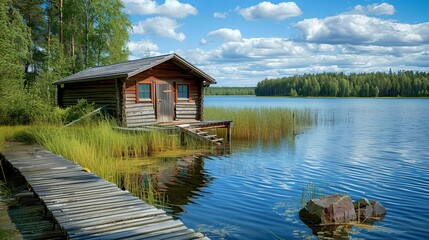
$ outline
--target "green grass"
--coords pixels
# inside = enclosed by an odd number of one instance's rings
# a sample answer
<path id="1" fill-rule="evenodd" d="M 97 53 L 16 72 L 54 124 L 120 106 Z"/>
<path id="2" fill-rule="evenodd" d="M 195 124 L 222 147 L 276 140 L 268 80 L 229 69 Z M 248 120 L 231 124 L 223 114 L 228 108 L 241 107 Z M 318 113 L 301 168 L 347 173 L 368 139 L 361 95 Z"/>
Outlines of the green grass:
<path id="1" fill-rule="evenodd" d="M 52 125 L 42 125 L 23 127 L 0 127 L 0 134 L 2 141 L 14 139 L 22 140 L 26 142 L 37 142 L 50 151 L 74 162 L 103 178 L 124 188 L 152 205 L 162 205 L 165 200 L 162 195 L 157 193 L 151 183 L 145 185 L 142 189 L 142 184 L 138 182 L 141 171 L 140 167 L 141 163 L 146 161 L 145 158 L 152 158 L 158 156 L 182 156 L 205 148 L 200 143 L 189 139 L 184 140 L 188 143 L 185 147 L 181 145 L 181 140 L 179 134 L 168 132 L 157 131 L 143 132 L 123 132 L 114 130 L 111 122 L 105 120 L 94 123 L 67 127 Z"/>
<path id="2" fill-rule="evenodd" d="M 30 128 L 29 126 L 23 126 L 17 125 L 19 126 L 0 126 L 0 152 L 2 151 L 6 140 L 16 140 L 16 135 L 20 133 L 24 132 Z"/>
<path id="3" fill-rule="evenodd" d="M 234 121 L 234 125 L 232 129 L 232 139 L 249 140 L 256 140 L 260 139 L 264 140 L 275 139 L 279 139 L 286 136 L 296 134 L 304 128 L 311 126 L 314 122 L 314 118 L 308 110 L 300 111 L 292 109 L 282 108 L 260 107 L 246 107 L 242 108 L 238 107 L 206 107 L 204 111 L 206 120 L 230 120 Z"/>

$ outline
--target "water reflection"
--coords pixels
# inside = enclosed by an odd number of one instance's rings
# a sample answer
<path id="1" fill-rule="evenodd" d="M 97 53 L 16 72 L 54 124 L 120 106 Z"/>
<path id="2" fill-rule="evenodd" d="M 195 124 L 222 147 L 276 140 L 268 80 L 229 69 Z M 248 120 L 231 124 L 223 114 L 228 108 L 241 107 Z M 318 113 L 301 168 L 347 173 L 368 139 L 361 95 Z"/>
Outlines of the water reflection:
<path id="1" fill-rule="evenodd" d="M 252 104 L 288 106 L 313 109 L 319 120 L 318 125 L 297 135 L 286 137 L 280 140 L 272 139 L 268 141 L 232 141 L 232 154 L 225 156 L 199 156 L 193 159 L 157 158 L 139 167 L 138 174 L 144 183 L 164 192 L 171 212 L 178 217 L 189 227 L 196 229 L 201 228 L 203 232 L 218 234 L 211 239 L 315 239 L 319 238 L 348 239 L 426 239 L 428 235 L 429 203 L 429 154 L 427 142 L 429 130 L 429 107 L 428 100 L 364 99 L 313 99 L 253 98 L 246 102 Z M 299 206 L 302 190 L 309 181 L 324 189 L 324 194 L 346 193 L 357 199 L 365 196 L 382 202 L 390 213 L 384 220 L 373 225 L 341 226 L 313 229 L 301 222 L 298 216 Z M 216 106 L 223 103 L 215 100 Z"/>
<path id="2" fill-rule="evenodd" d="M 122 177 L 123 187 L 132 192 L 146 193 L 150 190 L 158 194 L 154 197 L 162 199 L 155 199 L 166 205 L 166 211 L 171 212 L 174 216 L 183 212 L 183 206 L 193 202 L 192 199 L 200 194 L 203 188 L 209 185 L 212 179 L 204 170 L 204 163 L 202 155 L 191 155 L 184 157 L 169 157 L 157 158 L 155 162 L 152 158 L 149 164 L 146 164 L 140 167 L 138 172 L 124 175 Z"/>

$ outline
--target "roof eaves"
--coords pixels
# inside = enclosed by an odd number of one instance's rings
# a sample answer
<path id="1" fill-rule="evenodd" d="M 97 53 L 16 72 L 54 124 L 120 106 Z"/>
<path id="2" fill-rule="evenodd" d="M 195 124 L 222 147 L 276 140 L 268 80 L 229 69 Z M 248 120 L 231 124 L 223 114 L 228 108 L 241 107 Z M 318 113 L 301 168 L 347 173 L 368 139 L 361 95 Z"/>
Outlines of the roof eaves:
<path id="1" fill-rule="evenodd" d="M 136 75 L 151 68 L 167 61 L 173 58 L 175 54 L 167 54 L 169 55 L 159 56 L 160 57 L 164 57 L 160 59 L 160 60 L 152 62 L 151 64 L 147 65 L 136 70 L 132 72 L 129 72 L 127 75 L 128 78 Z"/>
<path id="2" fill-rule="evenodd" d="M 198 68 L 187 61 L 178 55 L 176 54 L 174 54 L 174 58 L 179 61 L 183 64 L 199 74 L 200 75 L 204 77 L 206 79 L 212 84 L 216 84 L 216 80 L 207 74 L 202 71 Z"/>
<path id="3" fill-rule="evenodd" d="M 111 79 L 126 78 L 127 76 L 127 74 L 116 74 L 118 75 L 100 76 L 94 76 L 89 78 L 71 79 L 72 80 L 66 79 L 62 79 L 55 82 L 52 84 L 57 85 L 66 83 L 70 83 L 87 82 L 101 80 Z"/>

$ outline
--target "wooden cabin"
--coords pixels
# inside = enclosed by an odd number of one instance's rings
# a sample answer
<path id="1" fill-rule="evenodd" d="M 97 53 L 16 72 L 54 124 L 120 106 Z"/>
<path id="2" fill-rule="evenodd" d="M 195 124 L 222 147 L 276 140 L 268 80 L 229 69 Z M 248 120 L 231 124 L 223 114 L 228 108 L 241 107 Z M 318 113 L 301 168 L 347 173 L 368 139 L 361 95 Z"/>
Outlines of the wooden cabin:
<path id="1" fill-rule="evenodd" d="M 79 99 L 84 99 L 98 106 L 107 106 L 109 114 L 117 118 L 122 127 L 135 127 L 159 123 L 165 123 L 177 121 L 203 121 L 203 95 L 204 87 L 216 83 L 214 79 L 176 54 L 168 54 L 104 66 L 87 69 L 55 82 L 58 89 L 58 106 L 65 107 L 75 105 Z"/>

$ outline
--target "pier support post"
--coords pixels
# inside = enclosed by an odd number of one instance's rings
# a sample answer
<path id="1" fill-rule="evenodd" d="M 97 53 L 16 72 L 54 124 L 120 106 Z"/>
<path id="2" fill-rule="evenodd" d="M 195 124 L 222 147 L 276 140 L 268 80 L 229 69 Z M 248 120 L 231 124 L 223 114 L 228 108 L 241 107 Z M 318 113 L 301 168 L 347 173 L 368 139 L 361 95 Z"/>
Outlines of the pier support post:
<path id="1" fill-rule="evenodd" d="M 227 137 L 228 143 L 231 143 L 231 129 L 233 126 L 233 122 L 229 122 L 227 125 Z"/>

